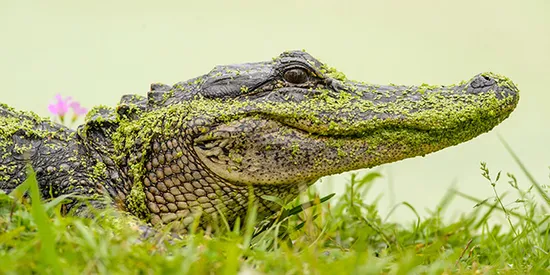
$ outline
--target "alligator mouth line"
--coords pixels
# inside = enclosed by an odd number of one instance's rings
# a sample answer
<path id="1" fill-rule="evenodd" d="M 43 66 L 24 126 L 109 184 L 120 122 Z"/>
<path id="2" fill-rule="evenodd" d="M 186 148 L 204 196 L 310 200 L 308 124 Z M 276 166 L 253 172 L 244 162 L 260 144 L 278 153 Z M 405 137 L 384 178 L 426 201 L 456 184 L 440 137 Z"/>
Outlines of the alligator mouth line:
<path id="1" fill-rule="evenodd" d="M 313 128 L 315 127 L 301 127 L 301 123 L 289 123 L 289 117 L 273 116 L 263 114 L 260 118 L 268 120 L 273 120 L 285 126 L 300 132 L 304 134 L 319 138 L 350 139 L 362 139 L 366 137 L 371 136 L 379 132 L 388 131 L 394 132 L 403 131 L 407 131 L 419 133 L 425 133 L 460 132 L 473 126 L 476 127 L 474 119 L 463 120 L 453 126 L 441 126 L 432 128 L 416 127 L 409 125 L 405 122 L 406 118 L 392 119 L 383 123 L 377 127 L 365 127 L 361 130 L 347 129 L 342 129 L 342 133 L 333 133 L 330 129 L 318 131 Z M 507 118 L 510 114 L 509 108 L 513 110 L 514 106 L 511 105 L 502 107 L 499 114 L 495 116 L 480 112 L 477 119 L 482 120 L 486 120 L 490 119 L 494 121 L 494 125 L 490 128 L 494 127 Z M 484 131 L 488 131 L 491 129 L 487 129 Z M 324 126 L 331 124 L 327 123 Z"/>
<path id="2" fill-rule="evenodd" d="M 262 117 L 262 119 L 269 120 L 273 120 L 281 124 L 282 126 L 297 132 L 308 138 L 317 139 L 325 139 L 352 140 L 361 140 L 367 137 L 373 136 L 381 132 L 395 132 L 404 131 L 420 133 L 426 133 L 438 131 L 458 131 L 462 126 L 453 127 L 444 129 L 423 129 L 414 127 L 402 126 L 386 126 L 375 129 L 369 129 L 359 132 L 355 132 L 348 134 L 324 134 L 299 127 L 292 124 L 285 123 L 284 121 L 271 119 L 266 119 L 266 117 Z M 226 139 L 240 137 L 240 134 L 236 135 L 226 136 L 219 136 L 209 135 L 201 136 L 195 139 L 194 144 L 202 149 L 208 149 L 207 144 L 209 143 Z M 212 129 L 223 124 L 223 123 L 212 126 Z"/>
<path id="3" fill-rule="evenodd" d="M 256 113 L 256 118 L 257 118 L 267 121 L 275 121 L 283 126 L 315 139 L 328 139 L 351 140 L 357 140 L 372 136 L 382 132 L 392 132 L 407 131 L 413 133 L 419 133 L 439 135 L 443 133 L 449 133 L 460 132 L 472 125 L 473 120 L 466 120 L 455 126 L 427 129 L 405 125 L 394 124 L 392 125 L 382 125 L 376 129 L 371 127 L 360 131 L 354 130 L 342 130 L 349 133 L 330 133 L 330 130 L 325 133 L 313 130 L 308 127 L 300 127 L 298 123 L 289 123 L 287 118 L 278 116 L 271 116 L 264 113 Z M 229 137 L 215 136 L 201 136 L 195 140 L 195 145 L 200 146 L 213 141 L 224 139 Z M 497 117 L 495 125 L 507 118 L 509 114 L 504 112 Z M 219 123 L 212 126 L 211 128 L 215 128 L 225 123 Z M 481 120 L 488 118 L 485 116 L 480 116 Z M 252 116 L 247 116 L 243 118 L 254 117 Z M 489 131 L 490 129 L 485 130 Z"/>
<path id="4" fill-rule="evenodd" d="M 370 128 L 359 131 L 351 130 L 347 133 L 330 133 L 330 131 L 326 133 L 322 133 L 318 131 L 314 131 L 278 120 L 275 120 L 284 126 L 294 130 L 312 138 L 325 139 L 354 140 L 358 140 L 375 135 L 382 132 L 391 132 L 393 133 L 403 131 L 403 132 L 420 133 L 437 134 L 462 131 L 463 129 L 468 127 L 473 121 L 465 121 L 455 126 L 430 129 L 426 129 L 407 125 L 383 125 L 377 128 Z M 499 121 L 505 120 L 506 116 L 501 116 L 498 120 Z"/>

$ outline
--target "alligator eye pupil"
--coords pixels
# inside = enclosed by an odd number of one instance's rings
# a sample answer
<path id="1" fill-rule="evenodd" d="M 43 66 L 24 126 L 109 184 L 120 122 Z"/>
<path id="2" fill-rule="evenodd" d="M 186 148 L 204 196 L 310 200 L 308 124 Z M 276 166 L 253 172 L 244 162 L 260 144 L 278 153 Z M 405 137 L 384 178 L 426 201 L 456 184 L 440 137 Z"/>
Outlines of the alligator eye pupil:
<path id="1" fill-rule="evenodd" d="M 284 76 L 283 76 L 286 81 L 295 84 L 301 84 L 307 82 L 308 79 L 306 71 L 302 69 L 296 68 L 285 71 Z"/>

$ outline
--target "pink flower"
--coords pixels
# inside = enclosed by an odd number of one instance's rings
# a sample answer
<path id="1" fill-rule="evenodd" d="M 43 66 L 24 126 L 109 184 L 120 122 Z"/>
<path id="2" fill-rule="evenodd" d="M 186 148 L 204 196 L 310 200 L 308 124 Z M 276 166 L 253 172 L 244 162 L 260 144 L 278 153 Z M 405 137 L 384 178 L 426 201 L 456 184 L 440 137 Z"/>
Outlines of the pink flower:
<path id="1" fill-rule="evenodd" d="M 81 106 L 79 102 L 75 101 L 74 101 L 70 103 L 70 108 L 72 109 L 73 113 L 72 123 L 73 122 L 74 122 L 79 116 L 84 115 L 88 112 L 87 108 Z"/>
<path id="2" fill-rule="evenodd" d="M 54 115 L 60 116 L 61 122 L 63 122 L 65 114 L 68 112 L 71 99 L 71 97 L 68 97 L 64 98 L 59 94 L 55 95 L 56 102 L 52 103 L 48 105 L 48 110 Z"/>
<path id="3" fill-rule="evenodd" d="M 73 113 L 72 122 L 74 122 L 78 117 L 87 113 L 87 109 L 81 106 L 79 102 L 73 101 L 71 97 L 62 97 L 59 93 L 55 97 L 55 102 L 48 105 L 48 109 L 50 113 L 59 117 L 62 124 L 66 115 L 70 108 Z"/>

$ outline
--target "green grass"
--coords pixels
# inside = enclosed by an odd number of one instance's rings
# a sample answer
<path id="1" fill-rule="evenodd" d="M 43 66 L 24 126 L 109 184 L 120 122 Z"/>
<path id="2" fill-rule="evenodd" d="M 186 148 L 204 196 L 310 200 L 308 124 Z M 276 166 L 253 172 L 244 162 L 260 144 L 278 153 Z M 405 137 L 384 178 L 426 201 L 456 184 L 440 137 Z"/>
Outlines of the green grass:
<path id="1" fill-rule="evenodd" d="M 150 239 L 142 240 L 135 222 L 129 217 L 114 217 L 109 209 L 101 212 L 95 220 L 61 215 L 61 199 L 39 202 L 37 184 L 31 169 L 29 179 L 11 194 L 0 194 L 0 274 L 62 273 L 68 274 L 322 274 L 535 274 L 550 272 L 549 202 L 545 187 L 538 183 L 517 160 L 530 181 L 523 190 L 513 175 L 501 176 L 500 172 L 492 175 L 485 163 L 481 165 L 482 175 L 494 189 L 495 196 L 491 198 L 477 198 L 451 189 L 428 217 L 420 217 L 414 206 L 404 202 L 396 206 L 409 208 L 416 221 L 409 224 L 388 223 L 379 213 L 376 204 L 362 199 L 380 174 L 374 172 L 360 178 L 352 176 L 343 197 L 339 199 L 320 198 L 312 188 L 298 200 L 285 206 L 277 218 L 256 227 L 254 205 L 250 206 L 248 218 L 234 229 L 208 235 L 196 228 L 190 228 L 194 232 L 175 241 L 166 234 L 160 234 Z M 461 197 L 472 201 L 473 211 L 451 222 L 446 223 L 445 210 L 454 197 Z M 505 215 L 507 226 L 490 226 L 488 220 L 492 215 Z M 498 194 L 500 184 L 509 184 L 516 193 Z M 33 202 L 21 198 L 21 194 L 28 190 Z"/>

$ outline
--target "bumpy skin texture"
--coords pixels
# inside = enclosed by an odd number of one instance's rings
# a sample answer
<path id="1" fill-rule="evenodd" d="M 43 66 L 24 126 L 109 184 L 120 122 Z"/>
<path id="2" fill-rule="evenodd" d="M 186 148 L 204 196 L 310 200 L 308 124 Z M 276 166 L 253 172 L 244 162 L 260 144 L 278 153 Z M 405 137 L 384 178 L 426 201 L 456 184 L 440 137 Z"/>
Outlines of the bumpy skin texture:
<path id="1" fill-rule="evenodd" d="M 188 226 L 200 212 L 203 225 L 222 214 L 231 225 L 238 217 L 244 218 L 250 198 L 257 202 L 259 217 L 266 217 L 281 207 L 263 195 L 276 196 L 287 202 L 322 176 L 378 165 L 425 154 L 464 142 L 490 130 L 510 115 L 519 100 L 517 87 L 506 77 L 486 72 L 456 85 L 434 86 L 423 84 L 419 86 L 375 85 L 347 80 L 343 74 L 325 65 L 303 51 L 290 51 L 270 61 L 216 67 L 206 75 L 173 85 L 153 84 L 147 96 L 125 95 L 116 108 L 100 106 L 93 109 L 76 132 L 29 113 L 17 112 L 6 106 L 0 107 L 0 188 L 9 192 L 26 178 L 24 166 L 29 160 L 35 169 L 44 197 L 73 193 L 89 198 L 92 205 L 100 206 L 108 202 L 155 225 L 171 223 Z"/>

